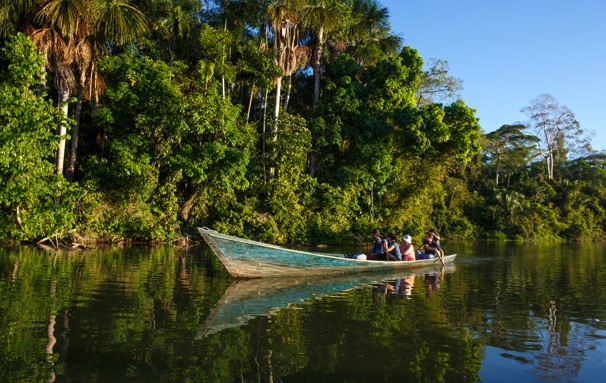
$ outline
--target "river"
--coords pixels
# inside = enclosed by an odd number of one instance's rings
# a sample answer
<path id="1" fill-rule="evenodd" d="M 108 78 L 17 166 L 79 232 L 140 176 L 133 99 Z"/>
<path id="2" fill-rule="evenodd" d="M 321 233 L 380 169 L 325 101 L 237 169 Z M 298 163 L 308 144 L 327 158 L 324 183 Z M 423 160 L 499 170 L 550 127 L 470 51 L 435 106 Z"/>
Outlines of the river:
<path id="1" fill-rule="evenodd" d="M 454 266 L 396 275 L 358 275 L 324 278 L 283 278 L 272 281 L 237 281 L 230 277 L 206 245 L 183 247 L 118 247 L 55 253 L 25 246 L 0 248 L 0 382 L 347 382 L 603 382 L 606 363 L 606 246 L 601 243 L 442 242 L 445 250 L 459 254 Z"/>

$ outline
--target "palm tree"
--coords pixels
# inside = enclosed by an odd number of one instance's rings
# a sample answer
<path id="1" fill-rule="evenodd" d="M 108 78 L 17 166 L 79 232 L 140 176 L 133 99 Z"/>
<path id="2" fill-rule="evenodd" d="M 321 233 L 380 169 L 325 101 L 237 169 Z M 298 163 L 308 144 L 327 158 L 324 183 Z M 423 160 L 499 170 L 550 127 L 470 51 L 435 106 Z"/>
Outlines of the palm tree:
<path id="1" fill-rule="evenodd" d="M 314 112 L 317 108 L 320 97 L 320 78 L 322 55 L 323 48 L 325 41 L 325 34 L 329 33 L 338 26 L 342 20 L 337 1 L 333 0 L 310 0 L 303 8 L 303 16 L 304 24 L 312 30 L 316 38 L 313 59 L 314 89 L 313 108 Z"/>
<path id="2" fill-rule="evenodd" d="M 376 0 L 353 0 L 353 13 L 354 21 L 350 33 L 350 50 L 352 54 L 361 64 L 368 59 L 367 52 L 372 48 L 377 48 L 380 52 L 390 54 L 397 51 L 400 47 L 402 42 L 401 38 L 392 34 L 389 22 L 389 9 Z"/>
<path id="3" fill-rule="evenodd" d="M 45 3 L 35 18 L 45 26 L 35 30 L 32 35 L 33 40 L 46 55 L 48 68 L 55 76 L 55 82 L 58 94 L 57 103 L 63 114 L 64 119 L 58 127 L 59 143 L 56 158 L 56 175 L 62 175 L 64 162 L 67 128 L 68 106 L 67 101 L 76 85 L 72 63 L 75 56 L 74 48 L 80 10 L 85 6 L 82 0 L 71 1 L 63 0 L 50 0 Z"/>
<path id="4" fill-rule="evenodd" d="M 144 15 L 136 8 L 131 5 L 125 0 L 98 0 L 94 2 L 89 2 L 92 12 L 92 16 L 81 20 L 75 51 L 75 62 L 79 76 L 77 87 L 77 99 L 74 112 L 75 124 L 72 131 L 71 151 L 66 176 L 70 181 L 75 171 L 82 103 L 85 99 L 89 100 L 93 99 L 96 103 L 105 86 L 104 82 L 97 70 L 96 61 L 108 52 L 103 42 L 108 41 L 118 45 L 123 45 L 133 41 L 147 31 L 147 21 Z M 91 16 L 87 11 L 84 15 Z"/>
<path id="5" fill-rule="evenodd" d="M 42 3 L 42 0 L 3 0 L 0 6 L 0 37 L 5 38 L 13 34 L 18 31 L 26 31 L 26 25 L 31 24 L 33 15 L 39 3 Z"/>
<path id="6" fill-rule="evenodd" d="M 40 7 L 33 19 L 39 25 L 31 34 L 32 39 L 46 55 L 48 68 L 55 76 L 55 81 L 58 94 L 57 102 L 65 118 L 58 128 L 59 144 L 56 160 L 56 173 L 62 176 L 64 163 L 67 128 L 68 108 L 67 101 L 76 88 L 78 97 L 74 113 L 76 123 L 72 132 L 72 147 L 69 166 L 66 176 L 71 180 L 75 166 L 82 100 L 86 98 L 97 97 L 103 88 L 103 83 L 98 75 L 96 64 L 97 58 L 107 52 L 103 42 L 107 42 L 117 45 L 124 45 L 146 32 L 147 24 L 145 16 L 126 0 L 48 0 L 35 2 L 31 1 L 22 9 L 30 12 L 34 9 L 32 4 Z"/>
<path id="7" fill-rule="evenodd" d="M 268 19 L 273 31 L 274 48 L 276 53 L 275 64 L 282 70 L 283 74 L 275 79 L 276 85 L 276 97 L 274 113 L 274 118 L 276 122 L 278 118 L 280 110 L 281 86 L 283 76 L 288 76 L 298 69 L 305 58 L 305 50 L 299 45 L 300 33 L 299 24 L 303 2 L 300 0 L 279 0 L 269 5 L 267 12 Z"/>
<path id="8" fill-rule="evenodd" d="M 503 217 L 506 224 L 511 228 L 519 223 L 519 220 L 524 209 L 521 201 L 524 201 L 524 195 L 515 191 L 510 191 L 502 190 L 497 192 L 495 196 L 496 200 L 496 205 L 493 214 L 494 219 L 498 213 Z"/>

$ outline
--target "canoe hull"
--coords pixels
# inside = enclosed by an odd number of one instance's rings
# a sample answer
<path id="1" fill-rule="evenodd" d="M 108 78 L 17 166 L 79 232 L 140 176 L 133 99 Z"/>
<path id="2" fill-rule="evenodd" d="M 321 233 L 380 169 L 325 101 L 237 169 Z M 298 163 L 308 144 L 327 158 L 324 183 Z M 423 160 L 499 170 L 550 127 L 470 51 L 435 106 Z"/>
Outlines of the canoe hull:
<path id="1" fill-rule="evenodd" d="M 441 266 L 440 260 L 436 259 L 409 261 L 372 261 L 351 259 L 342 254 L 330 254 L 301 251 L 244 239 L 219 233 L 205 228 L 198 228 L 199 232 L 231 275 L 240 278 L 258 278 L 292 276 L 321 275 L 330 275 L 361 272 L 412 269 Z M 444 256 L 444 262 L 449 263 L 454 261 L 456 254 Z"/>

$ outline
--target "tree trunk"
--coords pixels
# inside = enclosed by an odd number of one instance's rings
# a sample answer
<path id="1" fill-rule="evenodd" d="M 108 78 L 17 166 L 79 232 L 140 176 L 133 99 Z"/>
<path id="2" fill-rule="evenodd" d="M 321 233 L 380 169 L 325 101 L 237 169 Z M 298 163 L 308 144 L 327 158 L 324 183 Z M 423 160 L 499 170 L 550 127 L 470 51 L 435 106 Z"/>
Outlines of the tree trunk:
<path id="1" fill-rule="evenodd" d="M 68 167 L 65 174 L 68 181 L 72 182 L 75 171 L 75 165 L 77 157 L 77 153 L 79 134 L 79 129 L 81 121 L 81 113 L 84 94 L 84 84 L 79 84 L 78 89 L 77 101 L 75 105 L 74 113 L 74 117 L 75 123 L 72 131 L 71 144 L 71 148 L 69 160 Z"/>
<path id="2" fill-rule="evenodd" d="M 226 94 L 225 85 L 225 78 L 223 74 L 221 76 L 222 90 L 222 99 L 225 99 Z M 225 65 L 225 45 L 223 45 L 222 50 L 222 59 L 221 57 L 222 62 L 222 66 L 224 67 Z M 228 31 L 227 30 L 227 18 L 225 18 L 224 23 L 224 32 Z M 224 71 L 222 67 L 222 72 Z"/>
<path id="3" fill-rule="evenodd" d="M 315 166 L 316 161 L 315 154 L 313 150 L 309 150 L 307 157 L 308 174 L 312 177 L 316 176 L 315 175 L 315 171 L 316 165 Z"/>
<path id="4" fill-rule="evenodd" d="M 370 205 L 370 222 L 371 224 L 374 223 L 374 182 L 375 181 L 371 182 Z"/>
<path id="5" fill-rule="evenodd" d="M 285 97 L 284 107 L 283 108 L 286 113 L 288 110 L 289 103 L 292 85 L 292 75 L 290 75 L 289 77 L 288 75 L 287 91 Z"/>
<path id="6" fill-rule="evenodd" d="M 67 132 L 67 127 L 66 122 L 68 115 L 68 105 L 67 101 L 70 95 L 69 88 L 65 82 L 61 82 L 59 93 L 58 103 L 63 115 L 64 121 L 61 122 L 58 128 L 59 142 L 59 146 L 57 151 L 56 164 L 56 175 L 63 175 L 65 155 L 65 151 L 66 141 L 65 136 Z"/>
<path id="7" fill-rule="evenodd" d="M 16 221 L 19 227 L 20 226 L 22 225 L 22 220 L 20 214 L 20 207 L 18 203 L 17 204 L 15 208 L 15 211 Z"/>
<path id="8" fill-rule="evenodd" d="M 192 207 L 196 197 L 197 197 L 197 192 L 194 192 L 186 201 L 183 206 L 181 212 L 181 218 L 185 221 L 187 221 Z"/>
<path id="9" fill-rule="evenodd" d="M 250 123 L 249 122 L 250 115 L 252 106 L 253 98 L 256 92 L 255 91 L 255 84 L 253 84 L 250 91 L 250 94 L 248 107 L 246 120 L 246 124 Z"/>
<path id="10" fill-rule="evenodd" d="M 496 169 L 495 182 L 498 187 L 499 184 L 499 180 L 500 166 L 500 162 L 499 158 L 497 158 L 496 165 Z"/>
<path id="11" fill-rule="evenodd" d="M 276 90 L 274 116 L 274 132 L 277 133 L 277 123 L 280 111 L 281 89 L 281 87 L 282 77 L 278 77 L 276 83 Z"/>
<path id="12" fill-rule="evenodd" d="M 321 58 L 323 46 L 323 27 L 320 27 L 318 33 L 318 43 L 314 60 L 314 64 L 313 68 L 314 74 L 314 91 L 313 110 L 316 111 L 319 102 L 320 96 L 320 78 Z"/>
<path id="13" fill-rule="evenodd" d="M 265 88 L 264 100 L 262 104 L 263 112 L 262 135 L 262 156 L 263 170 L 264 182 L 268 183 L 267 182 L 266 157 L 265 155 L 266 151 L 266 134 L 267 130 L 266 126 L 267 112 L 269 92 L 269 88 Z"/>
<path id="14" fill-rule="evenodd" d="M 272 142 L 276 142 L 278 135 L 278 121 L 280 110 L 281 91 L 281 87 L 282 77 L 278 77 L 276 85 L 276 96 L 274 114 L 274 118 L 272 132 Z M 275 167 L 271 166 L 269 169 L 269 177 L 271 180 L 275 174 Z"/>

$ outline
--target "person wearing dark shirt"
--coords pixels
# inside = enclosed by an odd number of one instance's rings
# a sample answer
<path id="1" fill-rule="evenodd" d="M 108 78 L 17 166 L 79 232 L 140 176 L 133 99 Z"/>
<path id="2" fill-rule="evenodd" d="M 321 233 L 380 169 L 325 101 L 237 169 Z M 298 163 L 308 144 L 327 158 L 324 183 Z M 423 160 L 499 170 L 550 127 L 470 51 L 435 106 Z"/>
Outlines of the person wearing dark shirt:
<path id="1" fill-rule="evenodd" d="M 380 260 L 384 257 L 384 253 L 385 253 L 383 240 L 381 238 L 380 230 L 376 227 L 372 232 L 373 242 L 373 246 L 372 250 L 368 255 L 367 260 Z"/>
<path id="2" fill-rule="evenodd" d="M 388 233 L 386 242 L 385 247 L 387 258 L 387 260 L 396 261 L 401 261 L 402 259 L 398 242 L 397 241 L 396 235 L 392 233 Z"/>

